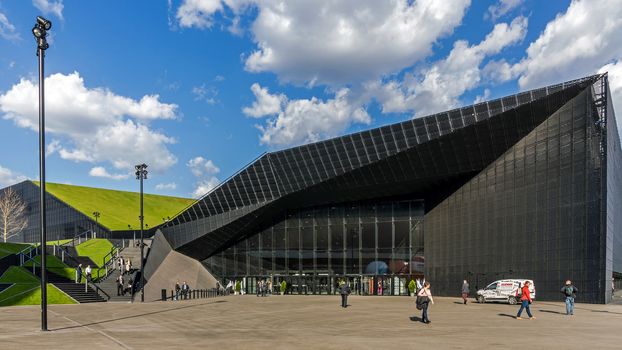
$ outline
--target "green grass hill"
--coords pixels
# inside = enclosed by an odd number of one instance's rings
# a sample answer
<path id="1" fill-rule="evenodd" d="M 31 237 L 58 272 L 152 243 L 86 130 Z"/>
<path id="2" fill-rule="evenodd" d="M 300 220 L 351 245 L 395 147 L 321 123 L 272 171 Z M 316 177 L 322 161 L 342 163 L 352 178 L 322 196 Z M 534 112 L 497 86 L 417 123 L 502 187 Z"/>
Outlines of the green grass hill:
<path id="1" fill-rule="evenodd" d="M 0 306 L 23 305 L 36 305 L 40 303 L 41 295 L 40 280 L 21 267 L 11 266 L 0 278 L 0 283 L 4 283 L 13 284 L 9 288 L 0 292 Z M 47 284 L 47 299 L 49 304 L 76 304 L 74 300 L 51 284 Z"/>
<path id="2" fill-rule="evenodd" d="M 128 230 L 128 224 L 134 229 L 140 229 L 139 214 L 140 198 L 139 193 L 61 184 L 46 183 L 46 191 L 94 220 L 93 212 L 100 212 L 98 222 L 111 230 Z M 149 228 L 154 227 L 163 223 L 163 218 L 172 217 L 195 201 L 191 199 L 149 194 L 144 194 L 144 211 L 145 223 Z M 38 186 L 39 182 L 33 182 Z"/>

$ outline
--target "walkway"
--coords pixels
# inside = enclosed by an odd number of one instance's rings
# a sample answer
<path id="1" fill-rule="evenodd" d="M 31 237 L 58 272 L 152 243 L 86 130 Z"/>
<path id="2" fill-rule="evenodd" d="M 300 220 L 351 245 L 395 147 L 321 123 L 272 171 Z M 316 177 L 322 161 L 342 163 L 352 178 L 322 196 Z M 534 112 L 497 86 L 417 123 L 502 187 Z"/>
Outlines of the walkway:
<path id="1" fill-rule="evenodd" d="M 0 308 L 0 343 L 7 349 L 38 349 L 45 342 L 47 349 L 66 349 L 69 343 L 76 349 L 230 349 L 421 349 L 430 344 L 433 349 L 482 349 L 491 348 L 516 349 L 620 349 L 622 342 L 622 305 L 577 305 L 575 317 L 565 317 L 563 303 L 537 302 L 532 306 L 538 319 L 518 321 L 512 318 L 518 307 L 499 304 L 477 304 L 461 305 L 457 299 L 440 298 L 430 311 L 431 325 L 410 320 L 413 314 L 420 315 L 414 309 L 414 297 L 350 297 L 351 306 L 346 309 L 339 307 L 339 296 L 273 296 L 262 298 L 247 295 L 165 303 L 127 304 L 103 303 L 76 305 L 55 305 L 50 307 L 49 326 L 52 332 L 39 332 L 39 307 L 16 307 Z"/>

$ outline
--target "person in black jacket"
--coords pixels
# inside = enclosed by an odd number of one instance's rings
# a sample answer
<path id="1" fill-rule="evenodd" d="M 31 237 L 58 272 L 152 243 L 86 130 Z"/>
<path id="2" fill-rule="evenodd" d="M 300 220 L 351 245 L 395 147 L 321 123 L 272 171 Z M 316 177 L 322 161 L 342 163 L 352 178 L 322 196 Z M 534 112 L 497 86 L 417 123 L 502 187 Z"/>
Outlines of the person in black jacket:
<path id="1" fill-rule="evenodd" d="M 566 314 L 569 315 L 573 315 L 574 311 L 574 300 L 576 297 L 576 293 L 578 293 L 578 289 L 574 286 L 570 280 L 567 280 L 564 286 L 560 290 L 562 294 L 564 294 L 565 298 L 566 308 Z"/>
<path id="2" fill-rule="evenodd" d="M 341 307 L 345 308 L 348 306 L 347 301 L 348 296 L 351 292 L 351 290 L 348 283 L 346 282 L 344 282 L 340 287 L 340 291 L 342 303 Z"/>

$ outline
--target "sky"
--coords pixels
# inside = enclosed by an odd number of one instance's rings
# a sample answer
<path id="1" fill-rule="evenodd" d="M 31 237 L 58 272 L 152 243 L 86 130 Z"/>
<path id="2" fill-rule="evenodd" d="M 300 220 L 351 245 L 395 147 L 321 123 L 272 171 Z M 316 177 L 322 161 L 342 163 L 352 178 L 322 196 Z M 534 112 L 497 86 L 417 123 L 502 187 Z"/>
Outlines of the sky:
<path id="1" fill-rule="evenodd" d="M 423 116 L 601 72 L 608 71 L 615 110 L 622 111 L 622 0 L 489 0 L 347 0 L 287 1 L 265 0 L 115 0 L 97 1 L 59 0 L 0 0 L 0 187 L 38 177 L 38 66 L 35 43 L 31 31 L 38 14 L 52 21 L 45 58 L 46 118 L 46 180 L 52 182 L 134 191 L 139 190 L 133 165 L 147 163 L 149 175 L 145 183 L 145 192 L 185 197 L 200 197 L 264 153 Z"/>

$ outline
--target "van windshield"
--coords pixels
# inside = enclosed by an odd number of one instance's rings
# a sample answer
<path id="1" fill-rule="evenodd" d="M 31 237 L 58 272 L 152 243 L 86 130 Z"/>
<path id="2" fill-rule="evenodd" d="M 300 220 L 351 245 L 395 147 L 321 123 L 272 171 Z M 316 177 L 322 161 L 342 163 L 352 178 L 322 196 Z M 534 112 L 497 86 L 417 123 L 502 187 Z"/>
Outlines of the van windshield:
<path id="1" fill-rule="evenodd" d="M 489 285 L 484 289 L 489 290 L 495 290 L 497 287 L 497 283 L 493 283 Z"/>

